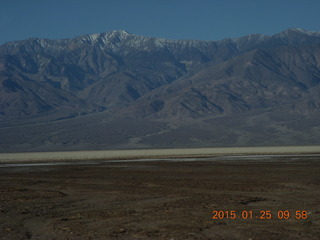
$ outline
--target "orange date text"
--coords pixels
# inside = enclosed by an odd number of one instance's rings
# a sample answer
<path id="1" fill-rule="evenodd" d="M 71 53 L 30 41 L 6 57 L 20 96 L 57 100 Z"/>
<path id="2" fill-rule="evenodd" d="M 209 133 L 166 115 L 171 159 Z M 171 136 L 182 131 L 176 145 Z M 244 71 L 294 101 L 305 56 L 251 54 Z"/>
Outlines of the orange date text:
<path id="1" fill-rule="evenodd" d="M 216 220 L 219 219 L 251 219 L 268 220 L 273 219 L 286 220 L 291 219 L 304 220 L 308 218 L 308 212 L 304 210 L 298 210 L 294 211 L 284 210 L 273 211 L 269 210 L 263 210 L 255 212 L 251 210 L 249 211 L 245 210 L 239 211 L 230 210 L 225 211 L 221 210 L 216 210 L 212 211 L 212 219 Z"/>

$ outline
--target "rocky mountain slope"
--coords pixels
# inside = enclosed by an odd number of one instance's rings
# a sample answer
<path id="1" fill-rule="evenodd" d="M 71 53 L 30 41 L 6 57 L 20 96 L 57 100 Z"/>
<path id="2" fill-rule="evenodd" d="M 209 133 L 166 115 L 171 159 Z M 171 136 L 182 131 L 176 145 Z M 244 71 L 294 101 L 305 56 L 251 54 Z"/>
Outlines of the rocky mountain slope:
<path id="1" fill-rule="evenodd" d="M 313 144 L 319 144 L 320 128 L 318 122 L 320 110 L 320 33 L 306 31 L 299 29 L 289 29 L 283 32 L 270 36 L 255 34 L 236 39 L 228 39 L 217 41 L 173 40 L 144 37 L 120 31 L 81 36 L 73 39 L 57 40 L 35 39 L 6 43 L 0 47 L 0 132 L 2 136 L 0 143 L 0 151 L 50 150 L 112 148 L 228 146 Z"/>

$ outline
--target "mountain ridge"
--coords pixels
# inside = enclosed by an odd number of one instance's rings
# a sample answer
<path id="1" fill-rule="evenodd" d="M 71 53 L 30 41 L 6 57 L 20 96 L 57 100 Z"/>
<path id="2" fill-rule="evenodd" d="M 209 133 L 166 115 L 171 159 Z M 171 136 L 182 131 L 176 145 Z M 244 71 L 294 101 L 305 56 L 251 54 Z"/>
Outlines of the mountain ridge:
<path id="1" fill-rule="evenodd" d="M 105 33 L 81 35 L 75 38 L 58 40 L 32 39 L 7 43 L 0 46 L 0 133 L 11 141 L 0 143 L 0 151 L 20 149 L 48 149 L 81 148 L 120 148 L 204 146 L 244 145 L 257 144 L 263 145 L 284 144 L 301 144 L 298 136 L 311 145 L 320 134 L 320 129 L 315 122 L 319 116 L 320 102 L 320 33 L 297 29 L 289 29 L 274 35 L 251 34 L 240 38 L 215 41 L 187 40 L 173 40 L 135 35 L 122 30 Z M 8 132 L 8 128 L 15 132 L 21 126 L 32 124 L 46 124 L 45 133 L 35 129 L 29 133 L 36 139 L 29 140 L 16 133 Z M 253 119 L 263 119 L 263 123 L 271 129 L 264 140 L 259 140 L 258 131 L 246 126 L 245 121 L 254 123 Z M 219 119 L 232 119 L 238 117 L 241 127 L 227 124 L 219 129 L 210 123 L 222 124 Z M 93 129 L 91 133 L 81 127 L 87 120 L 92 128 L 103 128 L 104 135 Z M 68 127 L 80 133 L 69 132 L 71 138 L 63 139 L 61 130 Z M 281 124 L 297 121 L 304 127 L 284 128 Z M 219 137 L 215 131 L 231 136 L 235 136 L 239 140 L 231 141 L 227 137 L 219 142 Z M 313 122 L 312 126 L 313 134 L 302 129 L 308 128 L 307 123 Z M 150 126 L 146 133 L 141 122 Z M 111 135 L 115 142 L 102 139 Z M 282 111 L 285 117 L 280 121 L 278 116 Z M 136 126 L 137 131 L 132 131 L 129 126 Z M 57 141 L 47 140 L 57 135 Z M 168 141 L 176 135 L 178 140 Z M 191 133 L 185 132 L 188 124 Z M 105 128 L 119 129 L 115 132 Z"/>

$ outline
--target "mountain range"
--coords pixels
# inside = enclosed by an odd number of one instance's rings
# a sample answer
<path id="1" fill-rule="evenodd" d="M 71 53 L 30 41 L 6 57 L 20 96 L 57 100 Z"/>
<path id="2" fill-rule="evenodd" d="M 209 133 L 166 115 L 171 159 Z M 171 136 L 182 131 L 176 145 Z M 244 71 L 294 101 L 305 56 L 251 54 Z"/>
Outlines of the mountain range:
<path id="1" fill-rule="evenodd" d="M 234 39 L 226 39 L 219 41 L 175 40 L 138 36 L 121 30 L 98 34 L 80 36 L 72 39 L 54 40 L 36 38 L 6 43 L 0 46 L 0 152 L 108 149 L 199 147 L 247 146 L 305 145 L 320 145 L 320 33 L 297 29 L 289 29 L 271 36 L 254 34 Z"/>

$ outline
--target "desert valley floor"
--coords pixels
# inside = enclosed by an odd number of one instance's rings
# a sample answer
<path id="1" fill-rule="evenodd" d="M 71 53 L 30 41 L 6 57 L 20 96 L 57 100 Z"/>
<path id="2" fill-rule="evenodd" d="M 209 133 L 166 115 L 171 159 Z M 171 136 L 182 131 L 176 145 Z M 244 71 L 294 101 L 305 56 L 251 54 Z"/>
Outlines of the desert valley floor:
<path id="1" fill-rule="evenodd" d="M 144 160 L 106 161 L 101 160 L 58 164 L 22 164 L 12 165 L 0 163 L 0 235 L 2 240 L 27 239 L 76 239 L 220 239 L 273 240 L 277 239 L 318 240 L 320 235 L 320 154 L 288 154 L 284 155 L 222 156 L 202 158 Z M 287 210 L 290 214 L 288 220 L 282 213 Z M 229 217 L 232 210 L 236 212 L 236 218 Z M 224 215 L 216 215 L 214 211 L 224 211 Z"/>

